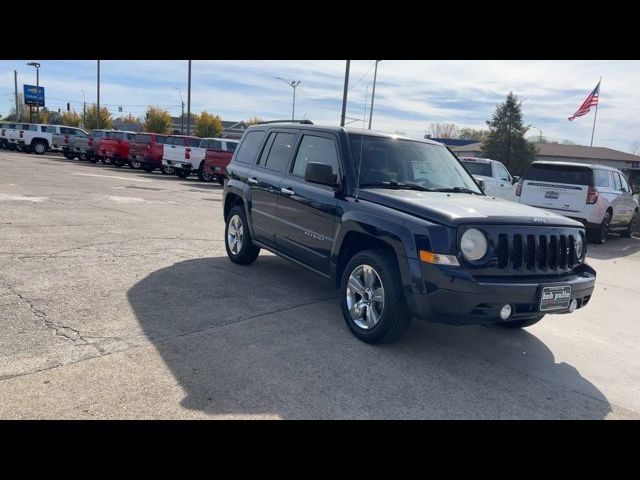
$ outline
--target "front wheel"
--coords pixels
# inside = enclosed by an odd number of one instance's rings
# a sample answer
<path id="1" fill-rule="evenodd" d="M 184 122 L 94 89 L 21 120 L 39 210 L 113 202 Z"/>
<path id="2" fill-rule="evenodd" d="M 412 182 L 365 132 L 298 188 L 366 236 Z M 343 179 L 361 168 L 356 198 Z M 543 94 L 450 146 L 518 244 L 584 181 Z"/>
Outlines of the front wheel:
<path id="1" fill-rule="evenodd" d="M 407 306 L 403 291 L 401 277 L 394 256 L 385 250 L 367 250 L 357 254 L 349 261 L 344 270 L 341 282 L 341 303 L 343 316 L 348 327 L 357 338 L 367 343 L 376 344 L 393 342 L 407 329 L 411 321 L 411 316 Z"/>
<path id="2" fill-rule="evenodd" d="M 73 160 L 75 158 L 75 154 L 66 152 L 62 154 L 64 155 L 64 157 L 70 160 Z"/>
<path id="3" fill-rule="evenodd" d="M 36 141 L 32 143 L 31 148 L 35 153 L 39 155 L 43 155 L 47 150 L 48 148 L 46 143 L 42 141 Z"/>
<path id="4" fill-rule="evenodd" d="M 131 160 L 129 163 L 130 168 L 133 169 L 140 169 L 142 168 L 142 164 L 140 161 L 136 160 Z"/>
<path id="5" fill-rule="evenodd" d="M 225 245 L 228 257 L 232 262 L 245 265 L 254 262 L 259 254 L 260 248 L 253 244 L 247 223 L 243 206 L 235 206 L 230 211 L 227 217 L 225 229 Z"/>
<path id="6" fill-rule="evenodd" d="M 539 316 L 518 320 L 497 323 L 501 326 L 505 328 L 509 328 L 513 329 L 520 328 L 524 328 L 535 324 L 539 322 L 545 315 L 539 315 Z"/>
<path id="7" fill-rule="evenodd" d="M 186 170 L 182 169 L 178 169 L 176 172 L 176 174 L 179 178 L 184 179 L 185 179 L 189 176 L 190 172 Z"/>
<path id="8" fill-rule="evenodd" d="M 164 165 L 161 168 L 161 172 L 166 175 L 172 175 L 175 173 L 175 169 L 173 167 L 169 167 Z"/>
<path id="9" fill-rule="evenodd" d="M 620 233 L 622 237 L 631 238 L 633 234 L 635 228 L 637 224 L 638 216 L 638 210 L 636 209 L 633 214 L 627 229 L 626 229 Z"/>

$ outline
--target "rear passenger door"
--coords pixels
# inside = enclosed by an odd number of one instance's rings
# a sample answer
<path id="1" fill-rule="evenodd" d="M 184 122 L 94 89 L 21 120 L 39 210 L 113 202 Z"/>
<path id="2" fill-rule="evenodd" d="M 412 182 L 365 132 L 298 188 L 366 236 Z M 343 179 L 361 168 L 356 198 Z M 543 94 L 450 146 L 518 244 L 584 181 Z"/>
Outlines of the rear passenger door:
<path id="1" fill-rule="evenodd" d="M 624 205 L 623 210 L 623 221 L 625 225 L 629 223 L 631 219 L 633 212 L 635 208 L 635 202 L 629 185 L 624 174 L 618 173 L 621 183 L 621 203 Z"/>
<path id="2" fill-rule="evenodd" d="M 304 180 L 306 167 L 309 162 L 318 162 L 331 165 L 338 179 L 342 178 L 337 139 L 335 135 L 316 132 L 302 132 L 293 163 L 281 183 L 277 213 L 276 243 L 280 251 L 324 274 L 329 274 L 330 257 L 333 241 L 337 202 L 334 188 L 324 185 L 308 183 Z"/>
<path id="3" fill-rule="evenodd" d="M 297 135 L 296 130 L 280 129 L 273 129 L 269 133 L 266 143 L 256 165 L 249 173 L 247 182 L 251 191 L 251 221 L 256 239 L 270 245 L 275 245 L 275 231 L 277 226 L 276 217 L 281 181 L 289 165 Z"/>

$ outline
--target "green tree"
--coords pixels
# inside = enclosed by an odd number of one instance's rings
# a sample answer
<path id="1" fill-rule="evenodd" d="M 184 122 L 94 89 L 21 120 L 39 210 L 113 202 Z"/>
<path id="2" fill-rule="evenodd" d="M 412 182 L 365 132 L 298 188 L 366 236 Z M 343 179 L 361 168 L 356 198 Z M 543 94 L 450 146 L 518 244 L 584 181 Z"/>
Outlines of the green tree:
<path id="1" fill-rule="evenodd" d="M 170 133 L 170 129 L 172 122 L 171 114 L 167 111 L 154 106 L 149 106 L 144 117 L 143 129 L 147 132 L 166 134 Z"/>
<path id="2" fill-rule="evenodd" d="M 98 114 L 97 105 L 92 105 L 86 109 L 85 128 L 88 130 L 98 128 L 97 124 Z M 113 119 L 111 114 L 106 107 L 101 107 L 99 112 L 100 124 L 99 128 L 104 129 L 113 129 Z"/>
<path id="3" fill-rule="evenodd" d="M 521 107 L 523 103 L 510 91 L 504 103 L 498 105 L 491 121 L 486 121 L 490 131 L 482 144 L 481 153 L 484 157 L 500 161 L 515 175 L 521 175 L 529 164 L 535 159 L 536 151 L 535 146 L 526 141 L 524 135 L 528 128 L 523 123 Z"/>
<path id="4" fill-rule="evenodd" d="M 221 134 L 223 129 L 221 117 L 217 115 L 212 115 L 205 111 L 203 111 L 200 115 L 195 117 L 194 122 L 196 135 L 200 137 L 217 137 Z"/>
<path id="5" fill-rule="evenodd" d="M 482 141 L 487 137 L 488 131 L 484 129 L 461 128 L 458 133 L 458 138 L 465 140 L 471 140 Z"/>
<path id="6" fill-rule="evenodd" d="M 248 126 L 255 125 L 260 123 L 264 120 L 262 118 L 258 116 L 254 116 L 245 122 Z"/>
<path id="7" fill-rule="evenodd" d="M 79 127 L 81 122 L 82 118 L 74 109 L 70 111 L 66 111 L 61 114 L 61 121 L 63 125 L 68 126 L 75 127 Z"/>

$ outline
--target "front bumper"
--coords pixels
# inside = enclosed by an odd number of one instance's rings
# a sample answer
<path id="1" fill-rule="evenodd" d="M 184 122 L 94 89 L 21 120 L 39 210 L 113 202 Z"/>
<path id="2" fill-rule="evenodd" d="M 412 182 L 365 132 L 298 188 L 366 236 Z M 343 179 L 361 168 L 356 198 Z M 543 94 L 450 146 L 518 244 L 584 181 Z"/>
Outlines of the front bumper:
<path id="1" fill-rule="evenodd" d="M 590 299 L 595 285 L 596 271 L 586 264 L 582 264 L 569 274 L 554 276 L 522 276 L 494 277 L 477 279 L 467 274 L 446 275 L 447 269 L 439 269 L 422 264 L 423 278 L 428 279 L 425 283 L 425 293 L 419 294 L 405 291 L 408 306 L 413 316 L 422 319 L 453 325 L 484 324 L 523 319 L 545 314 L 554 314 L 569 313 L 568 309 L 548 311 L 539 311 L 542 287 L 565 285 L 571 285 L 571 300 L 576 299 L 579 308 L 586 306 Z M 513 307 L 513 313 L 506 321 L 500 318 L 499 311 L 506 303 Z"/>

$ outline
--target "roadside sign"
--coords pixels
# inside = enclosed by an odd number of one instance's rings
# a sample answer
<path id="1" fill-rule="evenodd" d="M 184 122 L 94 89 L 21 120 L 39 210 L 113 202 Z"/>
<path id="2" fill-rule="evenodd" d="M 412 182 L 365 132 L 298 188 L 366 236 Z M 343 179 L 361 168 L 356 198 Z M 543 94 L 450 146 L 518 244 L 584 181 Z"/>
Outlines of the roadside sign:
<path id="1" fill-rule="evenodd" d="M 45 107 L 45 96 L 44 87 L 38 87 L 31 85 L 23 84 L 24 96 L 24 101 L 26 105 Z"/>

